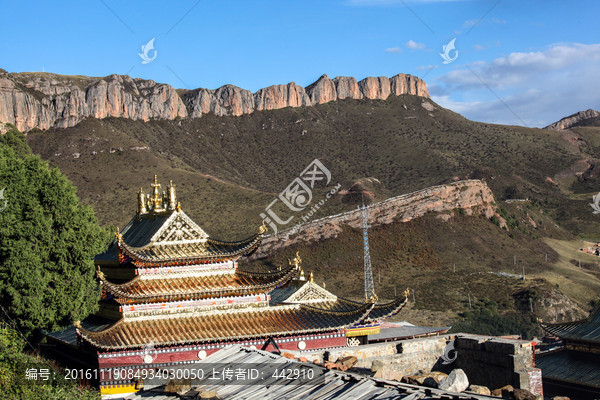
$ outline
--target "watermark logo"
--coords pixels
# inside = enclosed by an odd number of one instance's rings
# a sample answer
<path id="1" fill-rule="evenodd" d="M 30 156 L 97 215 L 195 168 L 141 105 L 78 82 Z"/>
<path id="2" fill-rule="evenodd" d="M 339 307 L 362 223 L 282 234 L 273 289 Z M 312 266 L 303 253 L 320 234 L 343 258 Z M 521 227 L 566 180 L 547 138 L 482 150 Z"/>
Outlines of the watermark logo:
<path id="1" fill-rule="evenodd" d="M 279 200 L 293 212 L 299 212 L 304 210 L 312 203 L 313 197 L 312 191 L 318 183 L 326 187 L 331 181 L 331 172 L 323 164 L 320 160 L 314 159 L 301 173 L 299 177 L 294 179 L 279 195 L 276 199 L 271 202 L 265 209 L 265 213 L 260 213 L 261 218 L 273 229 L 274 233 L 278 233 L 278 225 L 282 226 L 290 223 L 294 216 L 291 216 L 285 220 L 279 217 L 272 208 Z M 305 222 L 324 204 L 325 198 L 311 207 L 311 212 L 302 218 Z M 342 186 L 339 184 L 327 193 L 326 198 L 328 199 Z"/>
<path id="2" fill-rule="evenodd" d="M 154 48 L 154 42 L 155 38 L 153 38 L 145 44 L 141 46 L 142 53 L 138 53 L 139 56 L 142 60 L 141 64 L 147 64 L 155 60 L 157 56 L 157 52 Z M 150 51 L 154 51 L 153 56 L 151 59 L 149 56 L 149 52 L 152 52 Z"/>
<path id="3" fill-rule="evenodd" d="M 443 46 L 443 53 L 439 53 L 440 55 L 443 59 L 443 64 L 447 64 L 451 63 L 457 59 L 458 55 L 458 50 L 455 49 L 455 42 L 456 38 L 453 38 L 448 44 L 444 45 Z M 454 57 L 451 57 L 450 54 L 451 51 L 454 51 Z"/>
<path id="4" fill-rule="evenodd" d="M 4 192 L 6 188 L 2 188 L 4 189 L 0 189 L 0 204 L 2 204 L 0 207 L 0 212 L 4 211 L 7 207 L 8 203 L 6 199 L 4 197 Z"/>
<path id="5" fill-rule="evenodd" d="M 592 197 L 593 203 L 589 203 L 590 206 L 594 209 L 593 214 L 599 214 L 600 212 L 600 193 L 599 193 Z"/>
<path id="6" fill-rule="evenodd" d="M 452 339 L 446 346 L 444 350 L 442 357 L 441 355 L 442 363 L 444 365 L 445 365 L 453 363 L 457 358 L 457 352 L 455 348 L 455 339 Z M 453 353 L 452 355 L 451 357 L 451 353 Z"/>
<path id="7" fill-rule="evenodd" d="M 143 347 L 141 357 L 144 363 L 149 364 L 153 362 L 157 357 L 157 353 L 154 346 L 154 344 L 151 340 L 151 342 L 147 344 Z"/>

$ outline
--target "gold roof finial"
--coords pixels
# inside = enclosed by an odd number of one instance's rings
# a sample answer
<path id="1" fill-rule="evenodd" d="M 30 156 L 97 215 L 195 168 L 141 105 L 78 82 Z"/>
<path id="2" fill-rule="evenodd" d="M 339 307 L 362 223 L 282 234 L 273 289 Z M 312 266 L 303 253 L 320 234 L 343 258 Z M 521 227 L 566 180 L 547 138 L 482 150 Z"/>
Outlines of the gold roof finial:
<path id="1" fill-rule="evenodd" d="M 375 293 L 375 291 L 373 288 L 372 293 L 368 300 L 368 303 L 373 304 L 377 302 L 378 301 L 378 297 Z"/>
<path id="2" fill-rule="evenodd" d="M 161 186 L 161 184 L 159 184 L 157 179 L 157 175 L 154 175 L 154 183 L 150 185 L 153 187 L 153 198 L 152 200 L 154 209 L 157 210 L 161 208 L 161 198 L 159 193 L 159 189 Z"/>
<path id="3" fill-rule="evenodd" d="M 303 281 L 307 279 L 305 279 L 304 271 L 302 268 L 300 271 L 300 277 L 299 279 Z"/>
<path id="4" fill-rule="evenodd" d="M 96 274 L 97 278 L 104 281 L 105 279 L 106 281 L 105 276 L 101 270 L 99 265 L 98 267 L 97 265 L 97 269 Z"/>
<path id="5" fill-rule="evenodd" d="M 311 270 L 309 277 L 309 282 L 312 282 L 310 283 L 314 282 L 314 278 L 313 273 Z"/>
<path id="6" fill-rule="evenodd" d="M 406 298 L 408 298 L 410 294 L 410 289 L 408 288 L 403 292 L 403 296 Z"/>
<path id="7" fill-rule="evenodd" d="M 116 239 L 120 242 L 122 238 L 122 236 L 120 232 L 120 229 L 117 227 L 115 234 Z"/>
<path id="8" fill-rule="evenodd" d="M 76 328 L 81 329 L 82 327 L 81 322 L 78 320 L 77 320 L 73 322 L 73 324 Z"/>
<path id="9" fill-rule="evenodd" d="M 258 229 L 257 233 L 260 235 L 261 235 L 267 232 L 268 230 L 268 226 L 267 228 L 264 218 L 262 221 L 262 224 Z"/>
<path id="10" fill-rule="evenodd" d="M 175 185 L 173 185 L 173 181 L 171 180 L 169 181 L 168 192 L 168 210 L 171 211 L 175 210 L 177 207 L 178 202 L 177 201 L 176 196 Z"/>
<path id="11" fill-rule="evenodd" d="M 322 286 L 324 288 L 326 288 L 326 283 L 324 280 Z"/>
<path id="12" fill-rule="evenodd" d="M 302 263 L 302 260 L 299 255 L 299 251 L 297 251 L 294 259 L 288 260 L 289 261 L 289 265 L 296 266 L 294 267 L 299 268 L 301 263 Z"/>
<path id="13" fill-rule="evenodd" d="M 138 195 L 138 214 L 145 214 L 147 213 L 147 209 L 145 197 L 143 192 L 143 188 L 140 187 Z"/>
<path id="14" fill-rule="evenodd" d="M 177 203 L 176 209 L 179 213 L 181 210 L 181 203 L 179 200 Z"/>

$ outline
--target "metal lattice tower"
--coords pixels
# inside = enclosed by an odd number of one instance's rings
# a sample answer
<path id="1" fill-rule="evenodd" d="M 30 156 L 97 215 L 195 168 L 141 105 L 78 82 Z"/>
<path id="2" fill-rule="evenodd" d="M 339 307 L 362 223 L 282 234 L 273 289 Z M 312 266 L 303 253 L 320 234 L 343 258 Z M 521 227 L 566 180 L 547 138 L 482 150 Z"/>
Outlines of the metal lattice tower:
<path id="1" fill-rule="evenodd" d="M 364 273 L 365 295 L 365 300 L 368 301 L 375 294 L 372 267 L 370 256 L 368 237 L 368 208 L 364 205 L 358 209 L 360 209 L 362 214 L 363 242 L 364 240 Z"/>

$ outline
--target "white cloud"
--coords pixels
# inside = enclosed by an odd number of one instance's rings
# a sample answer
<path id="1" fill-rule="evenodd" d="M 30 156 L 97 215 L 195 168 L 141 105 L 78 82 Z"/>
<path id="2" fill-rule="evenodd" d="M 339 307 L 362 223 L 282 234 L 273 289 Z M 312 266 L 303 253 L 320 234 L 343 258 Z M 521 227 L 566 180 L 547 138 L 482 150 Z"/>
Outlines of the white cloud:
<path id="1" fill-rule="evenodd" d="M 409 41 L 405 43 L 405 46 L 410 49 L 415 50 L 423 50 L 426 48 L 425 44 L 416 42 L 412 40 L 409 40 Z"/>
<path id="2" fill-rule="evenodd" d="M 480 45 L 477 44 L 473 45 L 473 47 L 476 51 L 480 51 L 485 49 L 487 47 Z"/>
<path id="3" fill-rule="evenodd" d="M 398 53 L 402 52 L 402 49 L 399 47 L 390 47 L 392 48 L 387 48 L 386 47 L 385 52 L 392 53 Z"/>
<path id="4" fill-rule="evenodd" d="M 418 70 L 429 70 L 436 69 L 440 66 L 436 65 L 427 65 L 425 66 L 419 66 L 415 68 Z"/>
<path id="5" fill-rule="evenodd" d="M 572 113 L 589 108 L 600 108 L 600 81 L 597 77 L 600 66 L 600 44 L 561 43 L 553 45 L 542 51 L 524 53 L 517 52 L 486 62 L 477 62 L 460 69 L 453 70 L 435 79 L 434 83 L 430 85 L 430 92 L 435 101 L 472 119 L 489 122 L 535 126 L 544 126 Z"/>

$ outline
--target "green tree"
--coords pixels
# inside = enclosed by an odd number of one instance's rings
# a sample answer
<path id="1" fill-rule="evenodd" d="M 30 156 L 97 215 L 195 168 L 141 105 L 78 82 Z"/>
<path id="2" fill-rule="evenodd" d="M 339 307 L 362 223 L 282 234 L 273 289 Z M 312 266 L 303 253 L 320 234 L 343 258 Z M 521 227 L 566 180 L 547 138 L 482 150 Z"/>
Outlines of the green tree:
<path id="1" fill-rule="evenodd" d="M 69 325 L 74 320 L 82 319 L 96 310 L 99 294 L 94 275 L 93 257 L 104 249 L 108 243 L 109 233 L 100 227 L 91 208 L 80 204 L 74 186 L 57 170 L 31 153 L 24 136 L 13 127 L 4 135 L 0 135 L 0 190 L 4 188 L 4 200 L 0 199 L 0 209 L 7 206 L 0 214 L 0 303 L 10 316 L 27 335 L 37 328 L 50 330 Z"/>
<path id="2" fill-rule="evenodd" d="M 76 386 L 77 381 L 66 379 L 66 373 L 47 360 L 38 356 L 24 353 L 25 341 L 16 331 L 0 324 L 0 391 L 3 399 L 23 399 L 40 400 L 45 399 L 78 400 L 90 400 L 100 398 L 97 391 Z M 28 378 L 27 370 L 36 371 L 45 370 L 49 372 L 47 381 L 41 377 L 36 379 Z"/>

